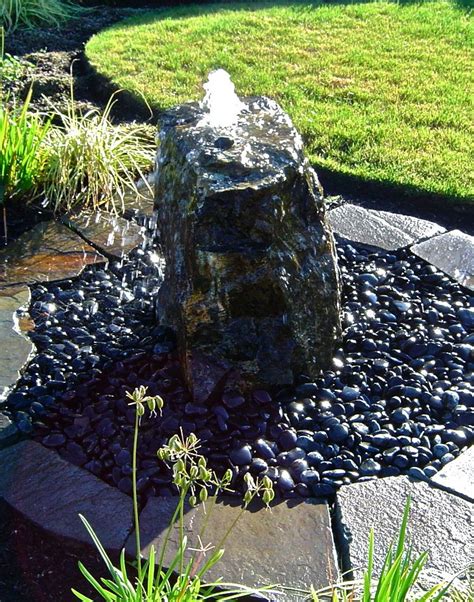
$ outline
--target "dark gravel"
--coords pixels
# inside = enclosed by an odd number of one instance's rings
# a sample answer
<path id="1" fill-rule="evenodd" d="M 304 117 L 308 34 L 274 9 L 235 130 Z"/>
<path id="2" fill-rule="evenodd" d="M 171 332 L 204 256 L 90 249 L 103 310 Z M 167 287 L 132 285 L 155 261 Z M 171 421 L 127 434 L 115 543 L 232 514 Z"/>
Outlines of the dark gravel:
<path id="1" fill-rule="evenodd" d="M 339 262 L 343 277 L 344 340 L 332 364 L 314 383 L 302 376 L 293 390 L 255 391 L 250 398 L 223 396 L 207 407 L 194 404 L 186 390 L 174 351 L 173 333 L 154 323 L 153 299 L 161 278 L 157 249 L 136 249 L 125 261 L 113 263 L 107 269 L 87 268 L 80 278 L 33 288 L 32 314 L 37 328 L 31 335 L 39 351 L 7 401 L 20 430 L 129 494 L 131 490 L 130 454 L 134 415 L 124 394 L 143 383 L 151 394 L 162 394 L 166 404 L 162 417 L 143 420 L 140 442 L 139 489 L 143 497 L 174 494 L 168 469 L 156 459 L 156 450 L 178 429 L 197 433 L 211 464 L 218 470 L 233 469 L 235 490 L 241 490 L 244 473 L 268 474 L 282 496 L 330 496 L 344 483 L 407 473 L 422 478 L 433 475 L 474 439 L 474 393 L 469 378 L 473 368 L 474 312 L 468 292 L 434 268 L 404 250 L 396 253 L 375 252 L 339 241 Z"/>

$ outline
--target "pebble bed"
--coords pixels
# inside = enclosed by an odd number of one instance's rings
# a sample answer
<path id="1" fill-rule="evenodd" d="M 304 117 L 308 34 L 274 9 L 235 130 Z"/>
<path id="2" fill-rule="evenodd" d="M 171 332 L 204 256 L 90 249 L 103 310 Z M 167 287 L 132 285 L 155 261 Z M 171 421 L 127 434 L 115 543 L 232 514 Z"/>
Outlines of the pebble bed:
<path id="1" fill-rule="evenodd" d="M 474 329 L 473 298 L 459 285 L 405 249 L 398 252 L 374 251 L 338 240 L 338 254 L 343 284 L 343 345 L 335 355 L 332 369 L 322 373 L 314 383 L 302 375 L 293 390 L 256 391 L 248 398 L 226 395 L 206 407 L 193 403 L 182 381 L 172 333 L 154 321 L 153 298 L 161 281 L 162 269 L 156 249 L 136 249 L 123 261 L 110 263 L 107 269 L 89 267 L 76 279 L 36 286 L 32 290 L 31 314 L 37 327 L 30 335 L 38 351 L 6 402 L 20 430 L 127 493 L 131 492 L 131 448 L 134 412 L 124 394 L 143 384 L 166 400 L 162 417 L 143 419 L 140 433 L 138 487 L 143 500 L 152 495 L 174 495 L 169 469 L 156 458 L 156 450 L 178 429 L 196 433 L 202 442 L 202 452 L 216 470 L 232 469 L 234 490 L 242 491 L 244 473 L 270 476 L 281 496 L 330 496 L 344 483 L 404 474 L 422 478 L 431 477 L 474 440 L 474 394 L 472 385 Z"/>

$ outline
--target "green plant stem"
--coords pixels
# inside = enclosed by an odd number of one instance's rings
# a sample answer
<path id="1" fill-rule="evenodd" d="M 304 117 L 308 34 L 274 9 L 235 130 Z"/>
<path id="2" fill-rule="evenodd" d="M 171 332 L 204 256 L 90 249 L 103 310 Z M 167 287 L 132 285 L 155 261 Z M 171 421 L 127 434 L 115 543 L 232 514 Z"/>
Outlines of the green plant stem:
<path id="1" fill-rule="evenodd" d="M 135 422 L 132 457 L 132 485 L 133 505 L 135 529 L 136 553 L 138 578 L 141 583 L 142 577 L 141 550 L 139 518 L 137 490 L 137 454 L 138 442 L 139 420 L 139 416 L 138 411 L 136 411 L 135 418 Z"/>
<path id="2" fill-rule="evenodd" d="M 158 580 L 163 569 L 164 559 L 170 536 L 176 520 L 178 517 L 180 511 L 180 507 L 184 505 L 184 501 L 187 495 L 188 489 L 186 488 L 185 490 L 181 491 L 178 504 L 174 512 L 169 524 L 161 550 L 158 568 L 157 578 Z"/>

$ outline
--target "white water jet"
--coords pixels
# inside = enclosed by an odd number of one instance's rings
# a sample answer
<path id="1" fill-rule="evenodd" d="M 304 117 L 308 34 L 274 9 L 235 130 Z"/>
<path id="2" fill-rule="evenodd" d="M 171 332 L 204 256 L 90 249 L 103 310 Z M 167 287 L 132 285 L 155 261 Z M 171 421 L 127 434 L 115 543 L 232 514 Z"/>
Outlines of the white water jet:
<path id="1" fill-rule="evenodd" d="M 208 80 L 203 86 L 206 92 L 204 99 L 200 104 L 201 108 L 208 113 L 199 121 L 199 125 L 208 125 L 215 128 L 223 128 L 232 126 L 236 121 L 240 112 L 247 106 L 241 101 L 235 91 L 235 87 L 230 77 L 229 73 L 222 69 L 218 69 L 209 73 Z"/>

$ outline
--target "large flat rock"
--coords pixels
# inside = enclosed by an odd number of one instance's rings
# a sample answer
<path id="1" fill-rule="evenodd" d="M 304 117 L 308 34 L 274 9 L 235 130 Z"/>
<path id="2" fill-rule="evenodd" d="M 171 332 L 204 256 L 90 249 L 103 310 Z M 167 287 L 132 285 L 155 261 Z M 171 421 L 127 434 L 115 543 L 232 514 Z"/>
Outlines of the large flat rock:
<path id="1" fill-rule="evenodd" d="M 25 319 L 20 320 L 18 312 L 19 308 L 28 306 L 30 299 L 30 292 L 27 286 L 14 288 L 10 287 L 0 290 L 0 396 L 1 399 L 9 388 L 17 381 L 20 372 L 30 356 L 34 347 L 32 343 L 22 332 L 22 328 L 27 328 L 27 323 Z"/>
<path id="2" fill-rule="evenodd" d="M 456 229 L 434 238 L 413 246 L 411 250 L 418 256 L 427 261 L 458 281 L 462 285 L 474 291 L 474 237 Z"/>
<path id="3" fill-rule="evenodd" d="M 352 241 L 371 246 L 382 248 L 388 250 L 394 250 L 411 245 L 414 241 L 413 237 L 407 233 L 390 224 L 378 214 L 379 212 L 350 204 L 344 204 L 329 211 L 328 215 L 328 219 L 335 233 Z"/>
<path id="4" fill-rule="evenodd" d="M 31 441 L 23 441 L 0 452 L 0 496 L 27 520 L 32 522 L 56 536 L 89 544 L 91 540 L 79 518 L 79 514 L 84 515 L 91 524 L 106 549 L 117 551 L 123 547 L 132 527 L 132 503 L 130 498 L 97 478 L 88 472 L 63 460 L 57 453 Z"/>
<path id="5" fill-rule="evenodd" d="M 356 576 L 360 576 L 367 563 L 368 542 L 369 532 L 373 526 L 375 533 L 374 569 L 377 575 L 380 571 L 385 553 L 391 541 L 397 536 L 405 504 L 409 494 L 412 499 L 408 533 L 415 553 L 429 551 L 424 580 L 426 584 L 444 579 L 448 575 L 454 575 L 472 561 L 473 553 L 472 535 L 474 524 L 474 505 L 470 502 L 420 481 L 415 482 L 403 476 L 375 480 L 342 487 L 337 494 L 336 521 L 338 535 L 340 539 L 346 568 L 353 568 Z"/>
<path id="6" fill-rule="evenodd" d="M 338 570 L 327 504 L 308 501 L 298 503 L 286 501 L 274 506 L 271 511 L 263 510 L 244 512 L 226 541 L 224 558 L 207 574 L 207 581 L 222 577 L 224 582 L 241 583 L 251 587 L 275 584 L 309 589 L 311 583 L 317 588 L 324 586 L 337 579 Z M 147 556 L 152 543 L 158 550 L 163 543 L 167 528 L 176 505 L 176 500 L 172 498 L 151 498 L 140 516 L 142 552 Z M 202 543 L 217 546 L 241 511 L 240 507 L 234 502 L 218 502 L 208 520 L 208 528 L 202 538 Z M 185 512 L 185 530 L 190 548 L 199 547 L 198 537 L 204 520 L 203 506 Z M 178 530 L 176 526 L 172 533 L 165 560 L 169 562 L 178 549 Z M 285 593 L 277 600 L 300 601 L 303 596 Z M 130 554 L 135 555 L 135 543 L 133 533 L 127 544 L 127 550 Z M 210 502 L 205 507 L 210 511 Z"/>
<path id="7" fill-rule="evenodd" d="M 57 222 L 41 222 L 31 230 L 26 232 L 13 243 L 0 252 L 0 289 L 15 286 L 39 282 L 59 280 L 76 276 L 89 264 L 105 261 L 104 257 L 72 231 L 65 226 Z"/>
<path id="8" fill-rule="evenodd" d="M 63 223 L 76 232 L 93 246 L 99 249 L 101 253 L 110 256 L 121 257 L 129 252 L 144 241 L 143 228 L 136 223 L 123 218 L 103 212 L 94 212 L 86 213 L 84 212 L 77 215 L 70 215 L 62 218 Z"/>
<path id="9" fill-rule="evenodd" d="M 474 503 L 474 446 L 471 446 L 453 461 L 449 463 L 431 479 L 431 482 L 453 493 L 464 497 Z"/>
<path id="10" fill-rule="evenodd" d="M 372 212 L 387 222 L 392 226 L 403 232 L 409 236 L 415 241 L 420 241 L 446 232 L 445 228 L 434 222 L 412 216 L 385 211 L 376 211 L 372 210 Z"/>
<path id="11" fill-rule="evenodd" d="M 335 232 L 347 239 L 370 246 L 378 247 L 388 250 L 395 250 L 445 232 L 445 228 L 433 222 L 411 216 L 384 211 L 366 209 L 362 207 L 350 204 L 344 204 L 329 211 L 329 220 Z"/>

